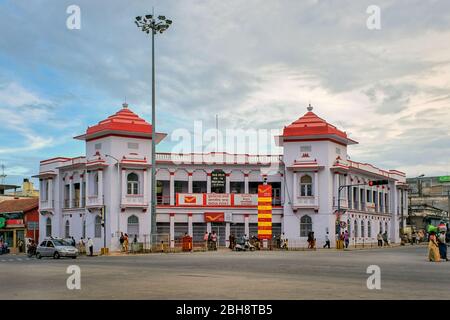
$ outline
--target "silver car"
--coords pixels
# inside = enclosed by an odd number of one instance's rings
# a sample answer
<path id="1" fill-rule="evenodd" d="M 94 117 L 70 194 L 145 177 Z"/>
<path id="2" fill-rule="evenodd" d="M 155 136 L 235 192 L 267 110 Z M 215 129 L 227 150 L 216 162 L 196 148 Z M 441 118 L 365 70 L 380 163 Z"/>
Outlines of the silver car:
<path id="1" fill-rule="evenodd" d="M 61 257 L 70 257 L 74 259 L 78 256 L 78 249 L 77 249 L 65 241 L 61 239 L 48 239 L 41 242 L 41 244 L 37 247 L 36 252 L 36 256 L 39 260 L 43 257 L 53 257 L 54 259 L 58 259 Z"/>

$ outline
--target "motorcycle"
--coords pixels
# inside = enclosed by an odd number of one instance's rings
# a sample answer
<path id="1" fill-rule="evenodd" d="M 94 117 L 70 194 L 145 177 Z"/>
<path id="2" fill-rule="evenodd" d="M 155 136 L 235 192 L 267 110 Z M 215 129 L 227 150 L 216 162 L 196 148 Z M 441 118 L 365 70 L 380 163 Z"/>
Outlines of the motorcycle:
<path id="1" fill-rule="evenodd" d="M 36 245 L 28 245 L 27 256 L 30 258 L 35 255 L 36 255 L 36 251 L 37 247 Z"/>
<path id="2" fill-rule="evenodd" d="M 257 248 L 253 245 L 247 240 L 248 241 L 241 241 L 237 243 L 236 244 L 234 250 L 237 251 L 255 251 L 256 249 Z"/>

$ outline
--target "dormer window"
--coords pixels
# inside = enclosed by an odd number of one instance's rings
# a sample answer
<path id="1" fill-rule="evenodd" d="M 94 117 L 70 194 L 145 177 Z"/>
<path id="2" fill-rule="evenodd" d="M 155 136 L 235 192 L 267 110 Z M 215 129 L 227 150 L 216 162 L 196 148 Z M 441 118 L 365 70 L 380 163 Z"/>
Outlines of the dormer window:
<path id="1" fill-rule="evenodd" d="M 311 196 L 312 196 L 312 177 L 308 175 L 303 175 L 300 179 L 300 196 L 304 197 Z"/>
<path id="2" fill-rule="evenodd" d="M 311 152 L 312 148 L 311 149 L 311 145 L 306 145 L 308 146 L 300 146 L 300 151 L 301 153 L 306 152 Z"/>

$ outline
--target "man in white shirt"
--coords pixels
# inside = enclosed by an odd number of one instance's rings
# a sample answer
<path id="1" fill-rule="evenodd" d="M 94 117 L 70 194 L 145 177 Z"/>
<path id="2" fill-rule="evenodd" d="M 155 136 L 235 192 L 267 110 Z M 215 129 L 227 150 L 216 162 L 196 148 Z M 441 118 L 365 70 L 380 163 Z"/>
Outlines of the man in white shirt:
<path id="1" fill-rule="evenodd" d="M 91 238 L 88 238 L 88 244 L 87 242 L 90 254 L 90 256 L 93 256 L 93 244 L 94 246 L 93 241 Z"/>
<path id="2" fill-rule="evenodd" d="M 329 233 L 327 232 L 325 236 L 325 246 L 324 244 L 323 248 L 328 247 L 330 250 L 330 244 Z"/>

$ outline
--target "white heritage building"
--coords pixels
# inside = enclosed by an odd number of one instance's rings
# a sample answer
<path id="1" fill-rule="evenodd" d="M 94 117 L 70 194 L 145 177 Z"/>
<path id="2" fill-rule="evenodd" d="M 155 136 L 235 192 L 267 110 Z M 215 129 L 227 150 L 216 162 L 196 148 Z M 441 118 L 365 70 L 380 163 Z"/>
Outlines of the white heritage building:
<path id="1" fill-rule="evenodd" d="M 343 213 L 340 217 L 341 231 L 348 230 L 351 236 L 350 245 L 374 243 L 378 232 L 387 230 L 390 240 L 399 243 L 400 218 L 407 216 L 407 193 L 404 173 L 396 170 L 382 170 L 371 165 L 348 160 L 346 146 L 357 143 L 346 134 L 317 116 L 310 106 L 306 114 L 285 128 L 282 135 L 276 138 L 278 145 L 283 147 L 283 155 L 237 155 L 222 153 L 196 154 L 156 153 L 157 177 L 157 232 L 170 235 L 170 245 L 175 246 L 180 237 L 186 232 L 193 236 L 194 242 L 201 241 L 205 232 L 214 230 L 219 234 L 219 245 L 227 245 L 229 235 L 257 235 L 257 187 L 266 178 L 273 188 L 273 237 L 284 232 L 291 246 L 305 246 L 308 232 L 314 231 L 318 246 L 324 245 L 326 231 L 335 242 L 338 186 L 367 183 L 371 180 L 390 180 L 387 186 L 360 185 L 342 190 L 340 203 Z M 103 247 L 104 231 L 101 222 L 101 207 L 106 209 L 106 245 L 112 250 L 118 250 L 120 232 L 129 233 L 131 240 L 136 234 L 139 242 L 149 242 L 151 222 L 151 125 L 134 113 L 124 104 L 122 109 L 75 138 L 85 142 L 86 155 L 74 158 L 59 157 L 40 161 L 40 186 L 40 237 L 52 236 L 56 237 L 93 238 L 95 251 Z M 167 135 L 158 133 L 156 144 Z M 277 167 L 276 173 L 267 170 L 271 167 Z"/>

